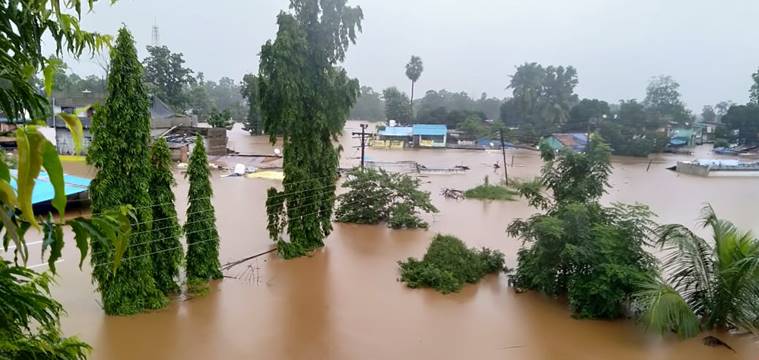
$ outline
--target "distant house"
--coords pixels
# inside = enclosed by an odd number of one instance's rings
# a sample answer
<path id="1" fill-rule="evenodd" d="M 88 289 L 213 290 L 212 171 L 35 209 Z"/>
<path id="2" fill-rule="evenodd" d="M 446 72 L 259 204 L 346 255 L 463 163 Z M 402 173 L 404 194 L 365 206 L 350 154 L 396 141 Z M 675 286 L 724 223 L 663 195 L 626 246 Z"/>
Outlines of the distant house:
<path id="1" fill-rule="evenodd" d="M 151 99 L 151 137 L 155 138 L 159 137 L 174 127 L 183 126 L 195 126 L 198 122 L 190 116 L 175 113 L 170 107 L 157 97 L 153 96 Z M 60 111 L 71 114 L 75 114 L 80 120 L 82 124 L 84 136 L 81 154 L 86 154 L 92 139 L 90 132 L 91 122 L 94 112 L 94 107 L 89 103 L 84 104 L 78 103 L 69 99 L 60 103 Z M 55 138 L 59 154 L 69 155 L 75 153 L 73 138 L 64 121 L 58 117 L 48 121 L 48 125 L 55 127 Z"/>
<path id="2" fill-rule="evenodd" d="M 432 124 L 414 124 L 412 128 L 413 143 L 417 146 L 421 147 L 436 148 L 442 148 L 446 147 L 448 129 L 446 125 Z"/>
<path id="3" fill-rule="evenodd" d="M 673 128 L 669 134 L 670 139 L 669 140 L 668 147 L 691 147 L 696 145 L 696 140 L 701 137 L 694 128 Z"/>
<path id="4" fill-rule="evenodd" d="M 412 127 L 405 127 L 389 126 L 378 131 L 377 138 L 373 141 L 372 146 L 376 148 L 397 149 L 401 149 L 407 146 L 407 145 L 412 139 Z"/>
<path id="5" fill-rule="evenodd" d="M 543 139 L 543 142 L 556 152 L 562 149 L 567 148 L 577 152 L 584 152 L 588 143 L 588 137 L 586 133 L 557 133 Z"/>

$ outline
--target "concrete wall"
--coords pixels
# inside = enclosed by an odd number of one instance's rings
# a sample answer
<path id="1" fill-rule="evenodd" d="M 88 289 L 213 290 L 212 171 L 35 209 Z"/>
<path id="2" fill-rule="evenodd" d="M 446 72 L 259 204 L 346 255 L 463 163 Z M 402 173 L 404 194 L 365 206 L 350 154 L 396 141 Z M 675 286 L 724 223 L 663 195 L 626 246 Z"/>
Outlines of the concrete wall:
<path id="1" fill-rule="evenodd" d="M 75 148 L 72 136 L 70 132 L 67 128 L 55 128 L 55 141 L 59 154 L 66 155 L 73 155 L 75 152 Z M 84 129 L 83 133 L 83 137 L 82 148 L 79 155 L 86 155 L 91 141 L 91 135 L 89 129 Z"/>

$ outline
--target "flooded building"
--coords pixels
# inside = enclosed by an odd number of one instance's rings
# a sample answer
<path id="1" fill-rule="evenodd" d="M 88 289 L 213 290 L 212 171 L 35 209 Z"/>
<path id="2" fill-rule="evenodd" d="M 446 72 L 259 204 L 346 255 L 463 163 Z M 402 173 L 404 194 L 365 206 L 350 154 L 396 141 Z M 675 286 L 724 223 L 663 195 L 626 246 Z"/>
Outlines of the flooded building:
<path id="1" fill-rule="evenodd" d="M 588 137 L 586 133 L 557 133 L 543 139 L 543 142 L 556 152 L 562 149 L 567 148 L 577 152 L 582 152 L 586 149 L 588 141 Z"/>
<path id="2" fill-rule="evenodd" d="M 192 117 L 174 112 L 169 106 L 156 96 L 151 97 L 151 137 L 156 138 L 173 128 L 180 126 L 195 126 L 197 121 Z M 64 99 L 56 104 L 60 112 L 76 115 L 82 123 L 83 129 L 82 155 L 86 154 L 92 138 L 90 133 L 91 121 L 94 114 L 94 109 L 93 102 L 82 102 L 93 100 L 90 98 L 83 98 L 79 99 Z M 73 138 L 69 130 L 62 119 L 56 117 L 48 121 L 48 125 L 55 129 L 55 138 L 57 147 L 59 154 L 67 155 L 71 155 L 75 153 Z"/>
<path id="3" fill-rule="evenodd" d="M 402 149 L 408 145 L 411 141 L 413 132 L 413 127 L 399 127 L 395 126 L 391 127 L 389 126 L 378 131 L 377 138 L 373 140 L 372 146 L 376 148 L 395 149 Z"/>
<path id="4" fill-rule="evenodd" d="M 415 146 L 426 148 L 442 148 L 446 147 L 448 130 L 446 125 L 434 124 L 413 124 L 412 130 L 413 142 Z"/>

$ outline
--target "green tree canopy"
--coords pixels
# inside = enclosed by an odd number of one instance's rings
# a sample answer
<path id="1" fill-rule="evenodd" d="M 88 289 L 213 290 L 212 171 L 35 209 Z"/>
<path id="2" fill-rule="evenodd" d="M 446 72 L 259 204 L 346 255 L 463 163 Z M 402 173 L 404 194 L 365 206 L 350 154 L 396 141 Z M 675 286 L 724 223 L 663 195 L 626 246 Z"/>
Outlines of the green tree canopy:
<path id="1" fill-rule="evenodd" d="M 219 113 L 214 107 L 210 113 L 207 121 L 210 126 L 216 128 L 225 128 L 229 129 L 233 126 L 232 115 L 230 110 L 226 109 Z"/>
<path id="2" fill-rule="evenodd" d="M 679 91 L 680 84 L 670 76 L 661 75 L 652 78 L 646 90 L 646 97 L 643 102 L 651 118 L 649 122 L 652 126 L 661 127 L 665 125 L 670 121 L 676 122 L 681 124 L 692 120 L 692 116 L 685 106 L 681 99 L 681 95 Z"/>
<path id="3" fill-rule="evenodd" d="M 262 134 L 262 129 L 261 110 L 260 105 L 258 80 L 257 76 L 253 74 L 246 74 L 243 78 L 241 93 L 248 103 L 248 111 L 246 119 L 246 130 L 252 135 L 258 135 Z"/>
<path id="4" fill-rule="evenodd" d="M 506 125 L 519 127 L 518 135 L 524 142 L 536 142 L 540 137 L 551 134 L 561 128 L 569 120 L 569 112 L 577 101 L 577 97 L 574 93 L 574 89 L 578 82 L 575 67 L 551 66 L 545 67 L 536 63 L 526 63 L 518 67 L 509 84 L 513 97 L 505 102 L 501 108 L 501 119 Z"/>
<path id="5" fill-rule="evenodd" d="M 752 84 L 749 91 L 749 96 L 750 102 L 754 104 L 759 105 L 759 70 L 757 70 L 757 72 L 752 73 Z"/>
<path id="6" fill-rule="evenodd" d="M 372 121 L 385 121 L 385 105 L 380 93 L 375 92 L 373 88 L 366 86 L 362 86 L 361 89 L 360 94 L 349 115 L 350 119 Z"/>
<path id="7" fill-rule="evenodd" d="M 188 196 L 187 220 L 184 226 L 185 237 L 187 241 L 186 274 L 189 284 L 222 278 L 219 256 L 219 244 L 220 240 L 216 226 L 215 210 L 211 201 L 213 192 L 209 179 L 211 175 L 208 166 L 208 162 L 203 139 L 198 134 L 189 161 L 188 170 L 186 175 L 189 179 L 190 185 Z"/>
<path id="8" fill-rule="evenodd" d="M 383 98 L 385 105 L 385 115 L 388 120 L 395 120 L 400 123 L 407 124 L 411 122 L 412 117 L 410 105 L 410 101 L 407 95 L 399 90 L 395 87 L 391 87 L 383 90 Z"/>
<path id="9" fill-rule="evenodd" d="M 737 130 L 737 135 L 731 135 L 732 140 L 736 140 L 742 143 L 751 144 L 759 144 L 759 105 L 751 104 L 745 105 L 737 105 L 731 106 L 726 114 L 722 117 L 721 121 L 730 129 Z"/>
<path id="10" fill-rule="evenodd" d="M 172 53 L 168 47 L 164 46 L 147 46 L 149 56 L 143 60 L 145 81 L 150 85 L 154 95 L 165 101 L 169 104 L 177 111 L 181 111 L 185 109 L 189 103 L 189 100 L 185 90 L 187 86 L 196 80 L 192 77 L 193 70 L 183 67 L 184 61 L 182 53 Z"/>
<path id="11" fill-rule="evenodd" d="M 332 141 L 342 132 L 347 117 L 359 93 L 359 84 L 357 80 L 349 78 L 347 72 L 337 65 L 343 62 L 349 44 L 354 43 L 364 15 L 360 8 L 347 6 L 345 1 L 303 0 L 290 0 L 291 13 L 283 12 L 277 17 L 278 30 L 276 40 L 268 42 L 262 47 L 259 80 L 264 128 L 274 144 L 277 135 L 282 135 L 284 164 L 283 192 L 270 189 L 267 204 L 270 234 L 278 244 L 279 253 L 287 258 L 301 256 L 323 245 L 323 239 L 332 231 L 331 220 L 338 163 L 338 151 Z M 281 235 L 286 226 L 289 239 L 285 240 Z"/>
<path id="12" fill-rule="evenodd" d="M 585 132 L 588 130 L 590 122 L 599 122 L 603 119 L 604 115 L 609 116 L 612 114 L 608 103 L 604 101 L 596 99 L 583 99 L 571 109 L 567 123 L 563 126 L 563 131 L 570 132 Z"/>
<path id="13" fill-rule="evenodd" d="M 122 204 L 135 205 L 137 223 L 132 234 L 125 254 L 129 258 L 114 273 L 106 264 L 116 248 L 93 241 L 93 276 L 98 286 L 105 312 L 109 314 L 132 314 L 165 306 L 167 300 L 157 287 L 153 277 L 151 259 L 147 256 L 151 253 L 152 205 L 149 193 L 150 168 L 149 159 L 150 123 L 149 100 L 143 84 L 142 67 L 138 59 L 132 36 L 126 28 L 121 28 L 111 54 L 111 67 L 108 79 L 107 99 L 104 104 L 96 110 L 91 129 L 93 136 L 87 159 L 98 171 L 90 186 L 93 212 L 97 213 Z"/>
<path id="14" fill-rule="evenodd" d="M 553 296 L 568 296 L 571 309 L 576 316 L 586 318 L 618 318 L 625 314 L 633 295 L 641 288 L 637 285 L 655 272 L 653 257 L 644 250 L 644 246 L 650 243 L 654 224 L 651 220 L 652 214 L 646 206 L 617 204 L 610 207 L 602 207 L 597 200 L 604 194 L 611 171 L 609 147 L 595 134 L 586 153 L 576 153 L 564 149 L 557 155 L 544 151 L 543 156 L 546 161 L 538 187 L 531 183 L 520 185 L 520 191 L 532 205 L 546 210 L 525 220 L 517 219 L 507 228 L 510 235 L 520 237 L 525 243 L 518 253 L 518 267 L 515 276 L 516 286 L 541 292 Z M 542 193 L 542 186 L 546 189 L 546 194 Z"/>
<path id="15" fill-rule="evenodd" d="M 153 275 L 157 287 L 166 295 L 178 293 L 180 289 L 176 281 L 179 275 L 180 266 L 183 258 L 183 251 L 180 241 L 181 229 L 178 223 L 174 194 L 171 187 L 175 185 L 174 176 L 171 169 L 171 153 L 165 138 L 160 138 L 151 145 L 150 158 L 151 167 L 149 188 L 150 198 L 153 204 L 152 209 L 153 226 L 152 230 L 151 255 L 153 270 Z"/>

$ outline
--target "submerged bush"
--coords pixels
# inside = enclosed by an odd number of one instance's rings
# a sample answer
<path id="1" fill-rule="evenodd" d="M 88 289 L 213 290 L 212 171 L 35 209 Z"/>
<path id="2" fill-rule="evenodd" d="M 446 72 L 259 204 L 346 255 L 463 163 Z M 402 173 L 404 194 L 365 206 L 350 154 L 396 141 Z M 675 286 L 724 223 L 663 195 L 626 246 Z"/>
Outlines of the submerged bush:
<path id="1" fill-rule="evenodd" d="M 594 135 L 588 153 L 576 153 L 564 150 L 559 153 L 543 153 L 545 164 L 539 182 L 524 183 L 517 186 L 532 206 L 545 211 L 524 219 L 516 219 L 508 228 L 509 234 L 522 239 L 523 245 L 518 254 L 518 266 L 514 279 L 516 287 L 537 291 L 552 296 L 568 298 L 574 317 L 614 319 L 624 316 L 635 293 L 639 292 L 641 282 L 656 273 L 654 258 L 643 249 L 651 243 L 655 223 L 651 220 L 654 215 L 645 205 L 614 204 L 609 207 L 602 206 L 598 200 L 605 192 L 611 169 L 608 146 Z"/>
<path id="2" fill-rule="evenodd" d="M 467 283 L 475 283 L 484 276 L 490 273 L 494 273 L 504 269 L 504 256 L 500 251 L 484 248 L 480 250 L 467 248 L 463 242 L 456 237 L 438 234 L 434 238 L 425 255 L 421 261 L 414 258 L 409 258 L 405 261 L 399 261 L 401 276 L 401 281 L 405 282 L 409 288 L 431 287 L 445 294 L 458 291 Z"/>
<path id="3" fill-rule="evenodd" d="M 384 221 L 393 229 L 412 228 L 427 228 L 428 224 L 419 217 L 418 213 L 422 211 L 430 213 L 439 211 L 432 205 L 429 193 L 419 190 L 420 180 L 406 175 L 389 173 L 383 170 L 365 169 L 355 169 L 349 173 L 348 180 L 341 186 L 351 190 L 337 197 L 339 204 L 334 214 L 338 222 L 365 224 L 377 224 Z"/>
<path id="4" fill-rule="evenodd" d="M 510 201 L 515 199 L 513 198 L 520 193 L 510 189 L 502 185 L 496 185 L 490 184 L 487 175 L 484 180 L 484 183 L 474 188 L 468 190 L 464 192 L 464 197 L 471 199 L 494 200 L 506 200 Z"/>

